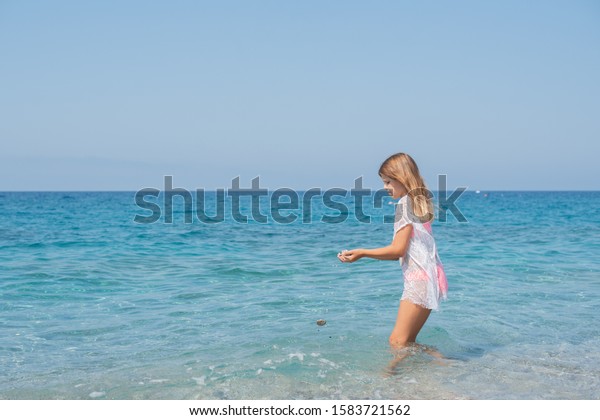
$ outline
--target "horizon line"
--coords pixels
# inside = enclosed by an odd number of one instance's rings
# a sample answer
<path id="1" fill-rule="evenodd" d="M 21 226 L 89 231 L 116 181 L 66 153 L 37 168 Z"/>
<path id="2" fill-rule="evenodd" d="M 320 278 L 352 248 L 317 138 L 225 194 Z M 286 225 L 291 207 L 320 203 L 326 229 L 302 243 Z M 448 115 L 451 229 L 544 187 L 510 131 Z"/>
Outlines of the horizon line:
<path id="1" fill-rule="evenodd" d="M 464 192 L 470 192 L 476 194 L 512 192 L 600 192 L 600 189 L 513 189 L 474 189 L 467 187 L 457 187 L 453 189 L 449 188 L 444 191 L 452 191 L 458 188 L 465 188 Z M 0 194 L 9 193 L 135 193 L 147 188 L 157 189 L 152 187 L 144 187 L 137 190 L 131 190 L 127 189 L 119 190 L 105 189 L 77 190 L 73 189 L 63 190 L 38 190 L 34 189 L 28 190 L 0 190 Z M 300 189 L 284 187 L 273 189 L 265 189 L 269 192 L 273 192 L 282 189 L 290 189 L 299 192 L 305 192 L 311 189 L 319 188 L 325 191 L 335 189 L 341 189 L 349 191 L 354 190 L 340 187 L 323 188 L 321 187 L 312 187 L 305 189 Z M 232 188 L 220 188 L 212 189 L 200 188 L 190 189 L 178 187 L 192 192 L 202 190 L 206 192 L 213 192 L 230 190 Z M 376 191 L 382 190 L 385 188 L 374 189 L 364 188 L 362 189 Z M 438 192 L 441 190 L 430 189 L 429 191 Z M 160 193 L 166 191 L 163 189 L 158 189 Z M 250 188 L 242 190 L 252 190 Z"/>

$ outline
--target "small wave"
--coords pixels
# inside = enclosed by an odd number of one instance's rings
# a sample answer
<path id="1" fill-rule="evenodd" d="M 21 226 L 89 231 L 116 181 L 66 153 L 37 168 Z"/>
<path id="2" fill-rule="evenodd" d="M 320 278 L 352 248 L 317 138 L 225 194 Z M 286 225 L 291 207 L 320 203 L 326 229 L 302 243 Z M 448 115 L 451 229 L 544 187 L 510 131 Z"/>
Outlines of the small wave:
<path id="1" fill-rule="evenodd" d="M 33 242 L 26 245 L 29 248 L 38 249 L 43 248 L 47 246 L 47 244 L 37 241 L 39 242 Z"/>
<path id="2" fill-rule="evenodd" d="M 175 299 L 188 300 L 196 300 L 208 297 L 206 292 L 200 292 L 198 293 L 183 293 L 175 296 Z"/>
<path id="3" fill-rule="evenodd" d="M 230 267 L 214 267 L 213 270 L 216 274 L 224 276 L 233 276 L 244 279 L 250 278 L 254 279 L 258 278 L 263 279 L 275 279 L 279 278 L 284 279 L 288 278 L 290 275 L 295 274 L 295 271 L 284 269 L 277 269 L 255 270 L 237 267 L 232 268 Z"/>

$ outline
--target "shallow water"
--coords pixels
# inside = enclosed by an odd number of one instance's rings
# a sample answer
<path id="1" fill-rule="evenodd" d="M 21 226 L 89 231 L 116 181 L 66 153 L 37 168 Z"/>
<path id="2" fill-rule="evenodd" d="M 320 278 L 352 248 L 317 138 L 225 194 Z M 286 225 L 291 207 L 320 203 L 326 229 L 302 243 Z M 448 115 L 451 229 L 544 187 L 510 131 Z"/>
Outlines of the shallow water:
<path id="1" fill-rule="evenodd" d="M 469 222 L 460 224 L 450 213 L 447 222 L 435 222 L 434 232 L 450 283 L 449 298 L 429 319 L 418 339 L 446 357 L 443 362 L 420 350 L 403 361 L 394 376 L 386 375 L 386 367 L 392 358 L 387 343 L 402 290 L 400 266 L 395 262 L 362 261 L 348 266 L 337 262 L 336 253 L 344 248 L 381 246 L 391 240 L 392 226 L 383 222 L 383 214 L 394 214 L 387 198 L 383 209 L 367 208 L 373 223 L 358 223 L 350 207 L 346 222 L 329 224 L 318 221 L 325 214 L 340 214 L 315 202 L 310 223 L 273 223 L 236 223 L 228 214 L 223 224 L 185 223 L 182 208 L 177 205 L 173 223 L 134 224 L 135 214 L 148 215 L 134 204 L 133 193 L 0 193 L 0 324 L 4 333 L 0 336 L 0 398 L 7 399 L 312 399 L 600 399 L 600 262 L 600 192 L 493 192 L 488 195 L 467 192 L 456 203 Z M 326 326 L 315 325 L 320 318 L 327 320 Z"/>

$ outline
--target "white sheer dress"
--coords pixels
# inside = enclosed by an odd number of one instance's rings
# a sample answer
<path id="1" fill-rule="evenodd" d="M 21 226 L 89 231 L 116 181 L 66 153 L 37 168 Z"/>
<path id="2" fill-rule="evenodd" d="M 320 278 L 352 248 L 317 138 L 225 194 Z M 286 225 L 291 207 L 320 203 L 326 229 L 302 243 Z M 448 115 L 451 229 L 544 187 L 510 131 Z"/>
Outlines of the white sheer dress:
<path id="1" fill-rule="evenodd" d="M 438 254 L 430 223 L 422 223 L 413 215 L 408 196 L 404 195 L 397 204 L 394 228 L 394 235 L 408 224 L 412 224 L 413 230 L 409 245 L 404 257 L 400 259 L 404 277 L 404 289 L 401 299 L 409 301 L 429 309 L 437 310 L 441 301 L 447 297 L 448 284 L 444 270 Z"/>

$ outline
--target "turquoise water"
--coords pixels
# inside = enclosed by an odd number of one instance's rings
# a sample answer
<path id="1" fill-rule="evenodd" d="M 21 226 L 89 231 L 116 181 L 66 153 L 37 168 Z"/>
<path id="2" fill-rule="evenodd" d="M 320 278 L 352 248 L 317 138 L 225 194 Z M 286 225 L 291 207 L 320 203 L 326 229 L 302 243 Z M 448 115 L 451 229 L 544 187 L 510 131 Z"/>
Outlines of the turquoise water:
<path id="1" fill-rule="evenodd" d="M 335 254 L 343 248 L 381 246 L 391 240 L 392 226 L 383 222 L 383 214 L 394 214 L 388 198 L 382 209 L 367 208 L 373 223 L 359 223 L 351 213 L 344 223 L 330 224 L 319 222 L 321 215 L 339 213 L 314 203 L 311 223 L 237 223 L 227 214 L 225 223 L 186 223 L 179 204 L 172 223 L 134 224 L 135 214 L 148 215 L 134 204 L 133 193 L 0 193 L 0 368 L 0 398 L 7 399 L 330 399 L 600 399 L 600 192 L 493 192 L 488 195 L 466 192 L 456 203 L 468 221 L 460 224 L 450 213 L 446 223 L 435 222 L 434 231 L 450 283 L 449 300 L 429 318 L 418 341 L 435 348 L 447 358 L 443 363 L 418 350 L 403 362 L 393 377 L 385 374 L 391 356 L 386 341 L 395 319 L 402 286 L 399 264 L 365 260 L 347 266 L 338 262 Z M 320 318 L 328 322 L 322 328 L 315 324 Z"/>

